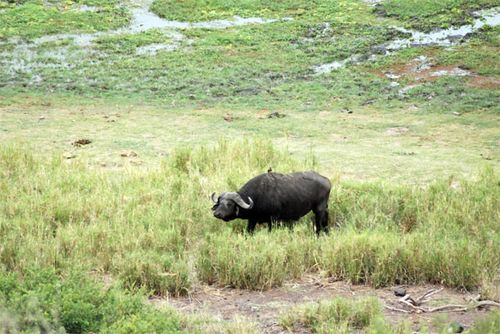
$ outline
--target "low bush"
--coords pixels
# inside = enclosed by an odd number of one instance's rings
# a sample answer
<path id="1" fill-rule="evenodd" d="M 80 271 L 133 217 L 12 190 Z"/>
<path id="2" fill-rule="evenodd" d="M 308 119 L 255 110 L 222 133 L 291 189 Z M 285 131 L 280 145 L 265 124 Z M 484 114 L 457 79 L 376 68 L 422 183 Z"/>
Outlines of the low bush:
<path id="1" fill-rule="evenodd" d="M 15 273 L 0 271 L 0 328 L 8 328 L 10 333 L 40 332 L 63 333 L 116 332 L 125 333 L 129 329 L 134 329 L 134 333 L 168 332 L 173 333 L 181 331 L 179 321 L 175 315 L 159 312 L 144 304 L 142 294 L 132 294 L 114 287 L 105 289 L 102 283 L 90 278 L 88 274 L 75 272 L 66 277 L 62 277 L 53 270 L 45 268 L 30 268 L 24 272 L 22 277 Z"/>

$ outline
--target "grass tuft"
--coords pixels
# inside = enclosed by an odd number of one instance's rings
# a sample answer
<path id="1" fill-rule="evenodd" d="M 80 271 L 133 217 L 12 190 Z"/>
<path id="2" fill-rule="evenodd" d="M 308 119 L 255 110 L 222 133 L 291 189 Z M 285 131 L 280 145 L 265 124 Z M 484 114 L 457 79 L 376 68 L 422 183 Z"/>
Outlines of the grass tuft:
<path id="1" fill-rule="evenodd" d="M 299 326 L 305 327 L 311 330 L 315 333 L 350 333 L 360 331 L 372 333 L 396 333 L 403 332 L 403 328 L 409 328 L 404 324 L 399 327 L 394 327 L 387 324 L 383 317 L 381 306 L 376 298 L 368 298 L 353 300 L 338 297 L 332 300 L 310 303 L 294 308 L 281 316 L 279 324 L 289 331 L 293 331 Z"/>

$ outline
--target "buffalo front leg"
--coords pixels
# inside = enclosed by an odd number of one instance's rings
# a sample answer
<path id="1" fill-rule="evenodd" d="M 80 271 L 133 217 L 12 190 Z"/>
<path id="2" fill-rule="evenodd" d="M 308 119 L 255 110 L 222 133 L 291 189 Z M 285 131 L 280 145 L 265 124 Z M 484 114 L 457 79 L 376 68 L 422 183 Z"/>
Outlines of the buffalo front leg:
<path id="1" fill-rule="evenodd" d="M 249 234 L 253 234 L 254 231 L 257 223 L 255 220 L 249 220 L 247 226 L 247 231 Z"/>

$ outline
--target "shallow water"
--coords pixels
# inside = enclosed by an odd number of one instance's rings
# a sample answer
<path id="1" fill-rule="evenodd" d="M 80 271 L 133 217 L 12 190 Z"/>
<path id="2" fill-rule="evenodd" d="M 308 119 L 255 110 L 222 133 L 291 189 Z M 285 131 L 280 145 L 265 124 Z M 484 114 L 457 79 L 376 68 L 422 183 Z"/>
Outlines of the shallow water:
<path id="1" fill-rule="evenodd" d="M 171 20 L 167 20 L 159 17 L 146 8 L 139 8 L 132 11 L 133 15 L 131 25 L 126 29 L 130 32 L 141 32 L 150 29 L 189 29 L 193 28 L 214 29 L 225 29 L 230 27 L 254 24 L 263 24 L 272 23 L 278 21 L 277 19 L 267 19 L 256 17 L 244 18 L 236 16 L 230 19 L 225 19 L 197 22 L 188 22 Z"/>
<path id="2" fill-rule="evenodd" d="M 431 76 L 438 77 L 447 75 L 458 76 L 471 76 L 472 74 L 472 72 L 459 68 L 452 68 L 454 69 L 446 70 L 441 70 L 435 71 L 430 74 Z"/>
<path id="3" fill-rule="evenodd" d="M 397 39 L 392 41 L 375 47 L 375 49 L 383 51 L 383 55 L 388 55 L 395 51 L 410 47 L 419 47 L 433 45 L 446 47 L 454 45 L 458 43 L 469 34 L 478 30 L 486 25 L 497 26 L 500 22 L 500 7 L 479 11 L 474 13 L 480 18 L 475 19 L 472 24 L 433 31 L 429 33 L 426 33 L 413 30 L 409 30 L 401 27 L 393 27 L 397 30 L 411 35 L 411 38 Z M 348 64 L 355 64 L 366 60 L 371 61 L 378 59 L 381 55 L 373 53 L 363 57 L 363 55 L 354 55 L 346 59 L 329 63 L 318 65 L 313 67 L 313 71 L 317 74 L 324 74 L 341 68 Z"/>
<path id="4" fill-rule="evenodd" d="M 94 12 L 98 11 L 98 7 L 94 6 L 85 5 L 85 4 L 77 7 L 77 10 L 83 12 Z"/>
<path id="5" fill-rule="evenodd" d="M 385 0 L 361 0 L 365 3 L 370 5 L 371 6 L 376 6 L 378 4 L 383 2 Z"/>
<path id="6" fill-rule="evenodd" d="M 74 61 L 79 61 L 74 56 L 75 51 L 66 46 L 53 49 L 49 51 L 37 49 L 43 43 L 62 41 L 68 39 L 72 41 L 72 45 L 80 47 L 81 51 L 76 53 L 81 60 L 83 55 L 96 54 L 92 47 L 95 39 L 104 36 L 138 33 L 153 29 L 160 29 L 171 42 L 167 43 L 157 43 L 141 47 L 136 50 L 137 55 L 153 55 L 161 51 L 166 52 L 172 51 L 180 47 L 181 42 L 188 42 L 180 30 L 200 28 L 207 29 L 223 29 L 236 26 L 255 24 L 266 24 L 278 21 L 278 19 L 267 19 L 256 17 L 244 18 L 237 16 L 230 19 L 198 22 L 187 22 L 168 20 L 161 18 L 149 10 L 152 0 L 139 0 L 132 3 L 133 7 L 131 11 L 132 16 L 129 26 L 105 32 L 72 34 L 68 33 L 56 34 L 43 36 L 27 42 L 17 38 L 12 38 L 8 42 L 16 45 L 14 50 L 0 53 L 0 65 L 7 65 L 9 71 L 14 77 L 18 72 L 31 73 L 33 69 L 43 67 L 65 68 L 71 67 Z M 82 5 L 74 9 L 82 11 L 97 11 L 98 7 Z M 54 60 L 52 63 L 43 63 L 35 60 L 40 56 Z M 34 76 L 33 83 L 40 82 L 39 76 Z M 290 18 L 285 18 L 281 20 L 290 20 Z"/>
<path id="7" fill-rule="evenodd" d="M 341 61 L 336 61 L 329 63 L 319 65 L 314 67 L 313 69 L 316 74 L 324 74 L 329 73 L 335 70 L 339 69 L 343 67 L 347 64 L 353 63 L 357 63 L 358 62 L 361 55 L 354 55 L 350 57 Z"/>
<path id="8" fill-rule="evenodd" d="M 464 25 L 459 27 L 439 30 L 427 33 L 396 27 L 394 28 L 402 32 L 411 34 L 410 38 L 395 40 L 384 46 L 388 50 L 398 50 L 403 48 L 421 46 L 437 45 L 438 46 L 449 46 L 455 44 L 461 39 L 473 32 L 478 30 L 486 25 L 493 26 L 500 24 L 500 11 L 498 7 L 493 9 L 485 10 L 474 13 L 481 17 L 474 20 L 472 24 Z"/>
<path id="9" fill-rule="evenodd" d="M 18 73 L 31 73 L 34 69 L 42 67 L 67 68 L 73 66 L 86 56 L 101 54 L 92 48 L 95 39 L 104 36 L 111 36 L 121 34 L 145 32 L 150 29 L 161 29 L 172 42 L 166 43 L 157 43 L 141 47 L 136 50 L 136 55 L 154 55 L 160 52 L 168 52 L 178 49 L 183 42 L 187 42 L 181 30 L 198 28 L 209 29 L 223 29 L 236 26 L 255 24 L 267 24 L 279 21 L 291 20 L 291 18 L 275 19 L 266 19 L 257 17 L 245 18 L 237 16 L 230 19 L 195 22 L 188 22 L 168 20 L 161 18 L 149 10 L 152 0 L 138 0 L 131 11 L 132 17 L 129 26 L 115 30 L 104 32 L 73 34 L 65 34 L 47 35 L 28 42 L 14 38 L 8 41 L 16 45 L 14 50 L 0 53 L 0 65 L 6 65 L 10 73 L 14 76 Z M 381 50 L 383 54 L 375 53 L 366 55 L 358 54 L 353 55 L 346 59 L 318 65 L 312 68 L 316 74 L 325 74 L 339 69 L 347 65 L 376 60 L 380 56 L 388 55 L 397 50 L 409 47 L 433 45 L 448 46 L 455 44 L 467 35 L 486 25 L 497 26 L 500 22 L 500 7 L 479 11 L 474 13 L 480 17 L 471 24 L 459 27 L 439 30 L 427 33 L 395 27 L 399 31 L 412 35 L 410 38 L 396 39 L 375 48 Z M 47 50 L 40 50 L 39 46 L 44 43 L 60 41 L 71 38 L 73 46 L 78 46 L 79 50 L 65 46 Z M 98 7 L 81 5 L 78 9 L 84 11 L 95 11 Z M 435 75 L 467 75 L 455 71 Z M 45 59 L 49 58 L 52 62 L 46 63 L 38 61 L 40 57 Z M 381 2 L 381 0 L 364 0 L 368 3 L 373 4 Z M 34 76 L 34 82 L 40 82 L 39 77 Z"/>
<path id="10" fill-rule="evenodd" d="M 154 43 L 156 44 L 145 45 L 147 46 L 138 47 L 136 50 L 136 54 L 139 55 L 154 55 L 158 53 L 158 51 L 172 51 L 178 48 L 178 46 L 176 45 L 170 44 L 166 44 Z"/>

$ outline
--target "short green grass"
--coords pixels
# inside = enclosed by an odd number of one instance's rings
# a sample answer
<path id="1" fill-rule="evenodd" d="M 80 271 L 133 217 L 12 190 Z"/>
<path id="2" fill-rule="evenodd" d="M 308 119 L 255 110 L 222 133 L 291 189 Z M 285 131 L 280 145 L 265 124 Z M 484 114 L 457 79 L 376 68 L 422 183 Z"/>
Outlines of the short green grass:
<path id="1" fill-rule="evenodd" d="M 474 18 L 471 12 L 476 10 L 498 6 L 497 1 L 487 0 L 472 1 L 462 0 L 445 0 L 441 1 L 425 0 L 385 0 L 382 4 L 376 11 L 388 16 L 395 17 L 404 22 L 407 27 L 414 28 L 418 30 L 429 31 L 438 28 L 443 28 L 470 23 Z"/>
<path id="2" fill-rule="evenodd" d="M 185 21 L 203 21 L 217 19 L 227 19 L 236 15 L 244 17 L 250 17 L 252 16 L 274 18 L 291 17 L 299 19 L 312 20 L 319 20 L 317 19 L 347 21 L 352 18 L 356 21 L 362 19 L 356 14 L 369 12 L 369 8 L 358 1 L 339 0 L 315 1 L 294 0 L 290 1 L 276 1 L 264 0 L 250 1 L 190 0 L 181 2 L 169 0 L 155 0 L 151 8 L 154 12 L 163 17 L 170 19 Z"/>
<path id="3" fill-rule="evenodd" d="M 76 2 L 70 1 L 61 1 L 62 7 L 45 5 L 42 1 L 31 0 L 15 6 L 9 6 L 0 13 L 0 40 L 11 37 L 34 38 L 49 34 L 63 33 L 91 32 L 115 29 L 124 25 L 128 22 L 129 18 L 128 12 L 122 8 L 115 5 L 115 1 L 80 1 L 81 4 L 96 5 L 102 6 L 100 12 L 81 12 L 73 10 L 70 6 Z M 59 2 L 53 2 L 57 5 Z"/>
<path id="4" fill-rule="evenodd" d="M 192 19 L 197 20 L 225 17 L 237 14 L 245 16 L 263 16 L 275 18 L 278 22 L 216 30 L 192 29 L 179 31 L 185 38 L 177 43 L 175 51 L 160 51 L 156 54 L 136 55 L 136 48 L 153 43 L 171 44 L 171 38 L 157 30 L 98 37 L 89 48 L 94 51 L 86 55 L 72 45 L 54 43 L 51 47 L 56 51 L 68 45 L 70 55 L 67 61 L 62 61 L 47 53 L 48 45 L 33 47 L 38 65 L 28 71 L 16 70 L 14 74 L 7 64 L 23 60 L 24 55 L 5 55 L 7 62 L 0 65 L 0 89 L 5 96 L 20 93 L 55 93 L 63 95 L 114 98 L 126 96 L 134 100 L 155 102 L 178 107 L 221 108 L 290 108 L 296 110 L 320 110 L 333 106 L 340 108 L 372 104 L 381 109 L 393 109 L 415 104 L 423 105 L 427 112 L 457 111 L 468 112 L 477 110 L 498 111 L 494 102 L 499 96 L 494 87 L 484 88 L 471 87 L 466 80 L 447 78 L 431 82 L 405 96 L 399 94 L 400 87 L 390 87 L 390 80 L 373 72 L 383 64 L 402 62 L 409 53 L 416 56 L 426 51 L 414 50 L 410 52 L 403 50 L 388 58 L 382 57 L 374 64 L 352 65 L 329 74 L 315 75 L 314 66 L 347 58 L 353 54 L 369 55 L 377 52 L 378 45 L 402 35 L 391 27 L 403 23 L 378 17 L 366 4 L 357 1 L 315 2 L 245 2 L 245 6 L 237 6 L 233 3 L 214 1 L 200 3 L 184 2 L 156 1 L 152 8 L 161 14 L 167 12 L 176 19 L 187 20 L 182 11 L 189 12 Z M 114 10 L 110 20 L 95 15 L 106 15 L 107 11 L 82 13 L 48 6 L 42 10 L 33 10 L 34 19 L 28 29 L 21 19 L 14 15 L 18 11 L 26 11 L 25 6 L 42 6 L 37 3 L 28 2 L 3 12 L 5 36 L 33 37 L 51 33 L 50 17 L 41 17 L 46 12 L 62 13 L 59 19 L 68 24 L 89 25 L 85 27 L 68 26 L 64 32 L 108 30 L 126 24 L 127 17 Z M 499 75 L 495 60 L 498 56 L 495 30 L 483 29 L 472 41 L 462 45 L 450 52 L 439 49 L 436 62 L 466 67 L 482 75 Z M 428 11 L 426 2 L 412 7 L 416 13 Z M 453 4 L 459 7 L 479 7 L 487 5 L 476 1 L 471 4 Z M 193 4 L 212 9 L 189 11 Z M 7 43 L 0 47 L 10 50 L 14 45 Z M 78 18 L 64 18 L 66 12 Z M 174 9 L 156 10 L 157 6 Z M 88 20 L 77 15 L 91 15 Z M 280 20 L 288 15 L 294 20 Z M 103 6 L 116 6 L 114 2 Z M 20 12 L 21 17 L 30 17 Z M 386 6 L 397 6 L 388 2 Z"/>
<path id="5" fill-rule="evenodd" d="M 137 48 L 156 43 L 164 43 L 168 44 L 171 43 L 171 39 L 162 32 L 156 29 L 152 29 L 141 33 L 133 34 L 118 34 L 110 36 L 104 36 L 96 39 L 97 49 L 100 50 L 106 50 L 106 52 L 131 54 L 136 52 Z"/>
<path id="6" fill-rule="evenodd" d="M 500 26 L 484 29 L 478 34 L 474 35 L 469 44 L 459 46 L 448 51 L 439 53 L 438 58 L 438 63 L 448 65 L 457 65 L 463 68 L 472 69 L 481 75 L 488 76 L 500 77 L 500 57 L 498 53 L 500 42 Z"/>
<path id="7" fill-rule="evenodd" d="M 471 176 L 486 164 L 498 169 L 498 117 L 489 113 L 469 113 L 459 116 L 448 113 L 427 113 L 425 105 L 394 111 L 379 110 L 372 106 L 355 108 L 351 106 L 352 114 L 348 114 L 338 107 L 333 106 L 320 111 L 296 111 L 287 108 L 254 110 L 173 108 L 169 106 L 139 104 L 135 101 L 92 101 L 39 97 L 32 97 L 5 100 L 6 105 L 0 109 L 0 137 L 2 141 L 20 141 L 29 144 L 42 156 L 67 153 L 75 155 L 75 160 L 88 163 L 98 168 L 114 169 L 127 167 L 146 168 L 157 166 L 160 158 L 171 153 L 178 146 L 190 147 L 218 141 L 221 138 L 236 138 L 255 137 L 270 141 L 301 159 L 313 153 L 324 171 L 331 175 L 340 174 L 342 179 L 363 180 L 389 180 L 406 183 L 426 183 L 438 177 L 461 176 Z M 72 145 L 75 140 L 89 138 L 93 143 L 79 148 Z M 275 110 L 285 114 L 285 118 L 271 119 L 266 117 Z M 138 157 L 121 157 L 131 151 L 135 152 Z M 224 120 L 225 114 L 231 114 L 233 120 L 229 122 Z"/>

